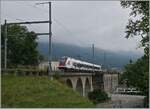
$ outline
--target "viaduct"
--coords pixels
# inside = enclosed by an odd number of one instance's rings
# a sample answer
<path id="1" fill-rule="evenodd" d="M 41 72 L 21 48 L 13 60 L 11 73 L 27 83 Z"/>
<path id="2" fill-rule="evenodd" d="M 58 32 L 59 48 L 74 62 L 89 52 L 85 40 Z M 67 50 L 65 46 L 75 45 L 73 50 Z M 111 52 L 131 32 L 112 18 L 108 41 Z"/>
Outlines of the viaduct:
<path id="1" fill-rule="evenodd" d="M 87 96 L 88 92 L 93 91 L 95 89 L 101 89 L 107 92 L 108 93 L 110 93 L 114 91 L 118 85 L 118 77 L 119 73 L 118 72 L 102 71 L 100 72 L 95 73 L 93 72 L 86 73 L 82 72 L 68 72 L 60 73 L 61 77 L 61 79 L 65 82 L 67 86 L 71 88 L 75 91 L 79 92 L 79 94 L 83 96 Z"/>
<path id="2" fill-rule="evenodd" d="M 73 88 L 74 91 L 78 91 L 80 95 L 84 96 L 88 96 L 87 95 L 89 91 L 93 91 L 95 89 L 101 89 L 109 93 L 113 92 L 115 90 L 118 85 L 118 80 L 119 72 L 113 71 L 103 70 L 100 72 L 66 72 L 60 73 L 62 79 L 69 87 Z M 59 63 L 60 62 L 54 61 L 50 64 L 52 65 L 52 70 L 57 72 L 58 71 L 59 71 L 58 67 Z M 48 64 L 48 62 L 44 62 L 39 65 L 40 70 L 41 69 L 43 69 L 47 68 Z"/>
<path id="3" fill-rule="evenodd" d="M 118 78 L 119 74 L 118 72 L 106 71 L 103 71 L 99 72 L 58 72 L 60 76 L 62 81 L 64 81 L 64 82 L 67 86 L 71 88 L 75 91 L 80 92 L 78 93 L 82 96 L 87 96 L 88 92 L 93 91 L 95 89 L 101 89 L 107 92 L 108 93 L 110 93 L 114 91 L 118 86 Z M 45 75 L 45 76 L 49 74 L 45 72 L 46 73 L 36 71 L 32 71 L 28 70 L 30 71 L 19 71 L 14 74 L 16 75 L 33 76 L 40 76 Z M 53 75 L 54 75 L 54 73 L 50 74 Z M 6 71 L 9 72 L 9 70 Z M 11 69 L 10 72 L 12 72 Z"/>

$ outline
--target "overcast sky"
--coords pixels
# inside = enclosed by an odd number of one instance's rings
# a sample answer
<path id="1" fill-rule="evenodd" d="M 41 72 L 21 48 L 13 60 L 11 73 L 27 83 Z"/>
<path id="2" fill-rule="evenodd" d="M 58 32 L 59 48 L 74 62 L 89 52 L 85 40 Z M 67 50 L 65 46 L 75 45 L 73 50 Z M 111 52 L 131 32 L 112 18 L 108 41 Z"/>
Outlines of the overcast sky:
<path id="1" fill-rule="evenodd" d="M 52 35 L 53 33 L 52 40 L 54 42 L 59 42 L 73 44 L 83 46 L 90 46 L 94 43 L 97 48 L 100 48 L 113 51 L 129 51 L 142 53 L 143 50 L 138 48 L 139 44 L 139 37 L 132 38 L 128 39 L 125 38 L 125 32 L 124 34 L 126 24 L 127 24 L 129 17 L 130 9 L 123 9 L 121 6 L 119 1 L 65 1 L 53 1 L 52 4 Z M 3 1 L 1 5 L 1 20 L 2 24 L 6 18 L 8 22 L 31 21 L 44 20 L 48 20 L 48 6 L 47 4 L 41 5 L 35 5 L 35 3 L 39 3 L 41 1 L 31 1 L 33 2 L 25 1 L 14 1 L 10 2 L 10 1 L 5 2 Z M 43 32 L 48 32 L 48 24 L 39 24 L 37 25 L 30 25 L 28 26 L 29 30 L 33 30 L 38 33 Z M 48 37 L 46 36 L 42 36 L 38 39 L 41 41 L 48 41 Z"/>

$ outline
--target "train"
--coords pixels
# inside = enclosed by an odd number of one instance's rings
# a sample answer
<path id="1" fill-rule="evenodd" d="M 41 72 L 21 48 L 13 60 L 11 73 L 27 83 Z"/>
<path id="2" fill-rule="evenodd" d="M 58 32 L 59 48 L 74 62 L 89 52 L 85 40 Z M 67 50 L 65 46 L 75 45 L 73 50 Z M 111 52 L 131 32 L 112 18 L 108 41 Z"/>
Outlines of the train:
<path id="1" fill-rule="evenodd" d="M 89 71 L 87 72 L 92 71 L 97 72 L 102 70 L 102 69 L 101 65 L 98 65 L 83 61 L 69 57 L 65 56 L 64 56 L 59 60 L 59 64 L 58 68 L 62 71 L 82 71 L 86 72 Z"/>

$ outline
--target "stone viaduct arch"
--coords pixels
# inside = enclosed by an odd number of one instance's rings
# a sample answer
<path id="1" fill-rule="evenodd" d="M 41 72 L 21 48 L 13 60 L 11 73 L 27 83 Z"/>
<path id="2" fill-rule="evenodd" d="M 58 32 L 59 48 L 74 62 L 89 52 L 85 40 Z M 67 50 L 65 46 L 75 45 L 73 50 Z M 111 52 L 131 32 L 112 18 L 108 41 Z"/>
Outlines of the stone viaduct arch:
<path id="1" fill-rule="evenodd" d="M 73 88 L 72 81 L 69 79 L 67 79 L 66 82 L 67 86 L 71 88 Z"/>
<path id="2" fill-rule="evenodd" d="M 78 92 L 79 94 L 83 96 L 87 96 L 89 94 L 87 93 L 93 90 L 92 77 L 91 75 L 82 75 L 84 76 L 78 75 L 80 76 L 67 76 L 63 77 L 63 78 L 65 82 L 68 87 L 73 88 L 73 90 Z"/>
<path id="3" fill-rule="evenodd" d="M 91 86 L 88 78 L 86 78 L 85 85 L 85 96 L 88 96 L 88 94 L 91 90 Z"/>
<path id="4" fill-rule="evenodd" d="M 76 91 L 79 92 L 79 93 L 82 97 L 83 93 L 83 83 L 81 79 L 82 78 L 78 78 L 77 80 L 76 87 Z"/>

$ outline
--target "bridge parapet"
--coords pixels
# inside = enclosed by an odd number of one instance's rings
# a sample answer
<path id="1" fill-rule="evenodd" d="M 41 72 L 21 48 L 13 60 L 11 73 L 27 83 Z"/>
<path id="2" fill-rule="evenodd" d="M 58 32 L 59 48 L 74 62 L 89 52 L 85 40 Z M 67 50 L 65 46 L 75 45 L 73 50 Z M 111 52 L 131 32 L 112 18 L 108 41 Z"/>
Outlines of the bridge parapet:
<path id="1" fill-rule="evenodd" d="M 60 72 L 59 75 L 64 76 L 89 76 L 96 75 L 94 73 L 90 73 L 78 72 Z M 53 75 L 56 73 L 51 73 Z"/>

